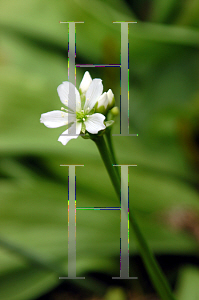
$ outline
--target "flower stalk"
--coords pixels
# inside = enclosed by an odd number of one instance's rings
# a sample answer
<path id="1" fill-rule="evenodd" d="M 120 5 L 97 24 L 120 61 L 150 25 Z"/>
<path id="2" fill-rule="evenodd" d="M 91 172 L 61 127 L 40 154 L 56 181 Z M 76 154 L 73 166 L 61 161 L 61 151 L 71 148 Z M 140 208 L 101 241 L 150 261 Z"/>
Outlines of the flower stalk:
<path id="1" fill-rule="evenodd" d="M 106 130 L 105 134 L 107 142 L 108 148 L 109 146 L 110 155 L 112 159 L 112 164 L 114 165 L 118 164 L 117 163 L 115 152 L 114 150 L 111 136 L 112 132 L 111 127 L 108 127 Z M 118 176 L 120 180 L 119 168 L 115 168 Z"/>
<path id="2" fill-rule="evenodd" d="M 158 264 L 153 254 L 149 248 L 145 239 L 133 214 L 131 209 L 129 212 L 129 220 L 134 231 L 139 247 L 141 256 L 155 289 L 161 298 L 163 300 L 176 300 L 176 299 L 171 290 L 167 281 L 167 280 Z M 116 163 L 113 149 L 111 141 L 111 136 L 107 136 L 108 140 L 109 140 L 108 144 L 110 149 L 109 150 L 107 146 L 103 134 L 102 136 L 98 136 L 93 140 L 95 143 L 99 151 L 113 185 L 119 201 L 120 201 L 120 180 L 118 174 L 112 164 L 113 160 Z"/>

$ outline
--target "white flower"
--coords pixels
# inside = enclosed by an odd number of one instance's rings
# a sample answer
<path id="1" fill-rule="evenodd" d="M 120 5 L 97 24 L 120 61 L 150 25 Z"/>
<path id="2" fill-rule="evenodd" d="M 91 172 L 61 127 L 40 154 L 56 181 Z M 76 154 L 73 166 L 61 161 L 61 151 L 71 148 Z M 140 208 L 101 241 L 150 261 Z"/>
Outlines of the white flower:
<path id="1" fill-rule="evenodd" d="M 66 125 L 68 129 L 63 132 L 58 139 L 63 145 L 67 144 L 69 140 L 77 138 L 81 132 L 85 133 L 85 130 L 92 134 L 97 134 L 101 130 L 105 129 L 106 127 L 104 124 L 105 116 L 100 113 L 94 113 L 94 107 L 98 99 L 101 95 L 103 90 L 102 79 L 96 79 L 92 80 L 90 76 L 89 72 L 85 72 L 85 73 L 80 85 L 80 93 L 72 83 L 66 81 L 59 85 L 57 89 L 61 102 L 66 105 L 66 109 L 62 107 L 61 110 L 63 111 L 56 110 L 42 114 L 40 121 L 42 123 L 47 127 L 51 128 L 55 128 Z M 70 90 L 70 96 L 69 93 L 69 88 Z"/>

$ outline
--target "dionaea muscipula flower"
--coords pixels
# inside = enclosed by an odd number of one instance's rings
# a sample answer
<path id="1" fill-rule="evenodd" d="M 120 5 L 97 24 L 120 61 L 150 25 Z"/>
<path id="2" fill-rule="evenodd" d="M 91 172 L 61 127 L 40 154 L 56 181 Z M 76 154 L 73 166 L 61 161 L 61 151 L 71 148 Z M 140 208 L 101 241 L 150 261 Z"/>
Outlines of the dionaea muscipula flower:
<path id="1" fill-rule="evenodd" d="M 47 128 L 55 128 L 63 126 L 67 126 L 67 130 L 64 131 L 60 136 L 58 140 L 65 146 L 69 140 L 77 138 L 80 133 L 84 133 L 86 131 L 92 134 L 96 134 L 100 131 L 105 129 L 106 127 L 104 124 L 105 116 L 100 113 L 96 113 L 94 108 L 100 96 L 103 98 L 102 92 L 103 90 L 102 79 L 92 79 L 89 72 L 85 72 L 84 76 L 80 84 L 80 93 L 73 84 L 67 81 L 58 86 L 57 91 L 61 101 L 66 107 L 66 108 L 61 107 L 61 111 L 56 110 L 42 114 L 41 117 L 40 122 L 44 124 Z M 75 127 L 76 129 L 76 135 L 72 136 L 68 134 L 68 128 L 71 128 L 71 133 Z M 74 94 L 75 96 L 72 100 L 69 94 L 69 88 L 75 92 Z"/>

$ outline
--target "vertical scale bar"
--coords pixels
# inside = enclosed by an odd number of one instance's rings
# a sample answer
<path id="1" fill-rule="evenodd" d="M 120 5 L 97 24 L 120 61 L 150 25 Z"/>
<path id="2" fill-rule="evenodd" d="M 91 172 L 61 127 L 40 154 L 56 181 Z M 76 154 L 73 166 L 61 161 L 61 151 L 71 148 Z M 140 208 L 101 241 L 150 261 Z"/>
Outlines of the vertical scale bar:
<path id="1" fill-rule="evenodd" d="M 120 95 L 120 134 L 113 134 L 113 136 L 138 136 L 138 134 L 129 134 L 129 43 L 128 39 L 129 31 L 129 23 L 138 23 L 136 22 L 121 22 L 117 21 L 119 22 L 112 22 L 115 23 L 121 23 L 121 45 L 120 66 L 120 86 L 121 90 Z"/>
<path id="2" fill-rule="evenodd" d="M 127 136 L 129 133 L 129 120 L 128 115 L 129 113 L 128 108 L 129 110 L 128 87 L 128 23 L 124 22 L 122 23 L 121 24 L 121 100 L 120 105 L 121 109 L 120 114 L 121 122 L 121 126 L 120 130 L 122 136 Z"/>
<path id="3" fill-rule="evenodd" d="M 85 277 L 76 277 L 76 184 L 75 167 L 79 165 L 68 165 L 69 169 L 68 180 L 68 277 L 59 277 L 59 279 L 85 279 Z M 66 165 L 61 165 L 64 166 Z"/>
<path id="4" fill-rule="evenodd" d="M 70 167 L 69 165 L 68 183 L 68 187 L 69 191 L 68 196 L 68 278 L 75 278 L 76 276 L 76 221 L 76 199 L 75 182 L 76 178 L 75 177 L 75 166 L 71 165 Z"/>
<path id="5" fill-rule="evenodd" d="M 64 22 L 60 21 L 60 23 L 68 23 L 68 78 L 69 84 L 68 97 L 68 101 L 67 105 L 72 111 L 76 112 L 76 97 L 75 93 L 76 77 L 76 67 L 75 63 L 76 53 L 76 23 L 83 23 L 85 22 L 73 21 Z M 61 134 L 64 135 L 73 136 L 77 136 L 76 131 L 76 124 L 74 121 L 74 119 L 71 114 L 68 114 L 68 124 L 72 124 L 73 122 L 73 125 L 68 128 L 67 134 Z"/>
<path id="6" fill-rule="evenodd" d="M 75 35 L 76 35 L 75 28 L 75 22 L 70 22 L 68 25 L 68 73 L 68 81 L 73 84 L 69 84 L 69 96 L 68 107 L 74 109 L 72 110 L 76 112 L 76 103 L 75 86 L 76 82 L 75 77 L 76 69 L 75 65 L 76 49 L 75 44 L 76 40 Z M 68 131 L 68 135 L 71 136 L 75 136 L 76 134 L 76 124 L 74 121 L 74 125 L 69 127 Z M 68 114 L 68 124 L 72 123 L 74 119 L 71 114 Z"/>
<path id="7" fill-rule="evenodd" d="M 121 225 L 120 232 L 120 277 L 112 277 L 112 279 L 138 279 L 138 277 L 129 277 L 129 192 L 128 167 L 131 165 L 120 165 L 121 167 L 121 222 L 120 227 Z M 116 166 L 120 166 L 118 165 L 113 165 Z M 137 165 L 133 165 L 131 166 L 135 166 Z"/>
<path id="8" fill-rule="evenodd" d="M 121 181 L 122 179 L 121 186 L 121 264 L 120 277 L 123 278 L 128 278 L 129 276 L 129 244 L 128 235 L 129 231 L 128 220 L 129 202 L 128 195 L 128 166 L 124 165 L 125 166 L 121 166 Z"/>

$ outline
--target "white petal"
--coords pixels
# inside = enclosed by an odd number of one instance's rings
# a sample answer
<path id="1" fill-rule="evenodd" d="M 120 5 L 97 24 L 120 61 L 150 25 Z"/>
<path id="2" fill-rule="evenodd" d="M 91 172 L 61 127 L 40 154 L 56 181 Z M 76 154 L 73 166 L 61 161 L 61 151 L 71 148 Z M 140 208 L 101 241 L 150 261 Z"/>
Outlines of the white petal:
<path id="1" fill-rule="evenodd" d="M 86 93 L 92 81 L 92 79 L 89 72 L 87 71 L 86 71 L 80 84 L 79 88 L 79 90 L 80 88 L 82 93 Z"/>
<path id="2" fill-rule="evenodd" d="M 108 105 L 108 100 L 107 93 L 105 92 L 98 98 L 97 103 L 98 101 L 97 108 L 98 108 L 102 106 L 106 107 L 104 108 L 106 109 Z"/>
<path id="3" fill-rule="evenodd" d="M 108 102 L 111 106 L 114 96 L 114 95 L 111 89 L 109 89 L 107 93 L 108 101 Z"/>
<path id="4" fill-rule="evenodd" d="M 58 139 L 58 141 L 59 141 L 64 145 L 65 145 L 72 139 L 76 139 L 79 135 L 81 131 L 82 123 L 78 122 L 74 122 L 76 123 L 73 123 L 71 127 L 62 133 Z M 76 135 L 73 135 L 75 131 L 75 124 L 76 126 Z M 71 131 L 73 132 L 70 132 Z"/>
<path id="5" fill-rule="evenodd" d="M 100 79 L 94 79 L 90 85 L 86 93 L 86 101 L 84 107 L 84 109 L 88 109 L 88 107 L 90 111 L 93 108 L 97 101 L 99 97 L 100 96 L 101 96 L 103 89 L 102 80 Z"/>
<path id="6" fill-rule="evenodd" d="M 41 115 L 40 121 L 42 124 L 43 122 L 45 126 L 49 128 L 55 128 L 69 124 L 68 123 L 68 114 L 62 111 L 54 110 L 55 111 L 48 112 Z"/>
<path id="7" fill-rule="evenodd" d="M 103 123 L 104 119 L 105 121 L 105 116 L 99 113 L 95 113 L 95 114 L 90 115 L 84 123 L 86 127 L 86 130 L 92 134 L 96 134 L 101 130 L 105 129 L 106 127 Z"/>
<path id="8" fill-rule="evenodd" d="M 81 110 L 81 103 L 80 96 L 79 92 L 73 84 L 67 81 L 64 81 L 63 83 L 58 86 L 57 91 L 59 96 L 62 103 L 67 106 L 73 111 L 77 111 Z"/>

